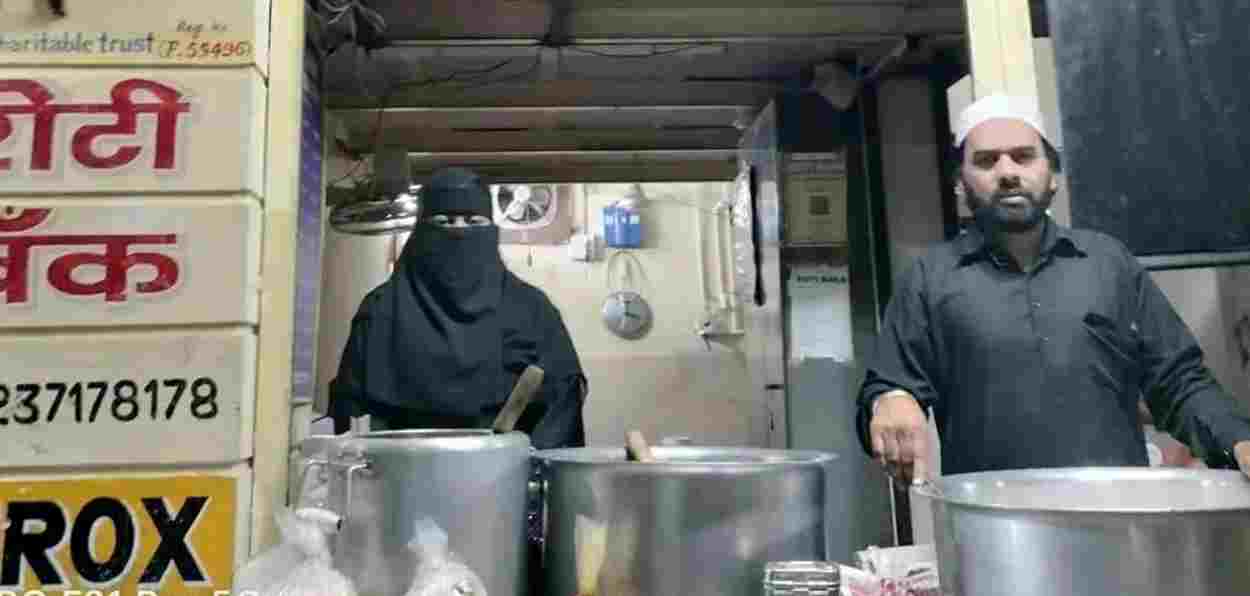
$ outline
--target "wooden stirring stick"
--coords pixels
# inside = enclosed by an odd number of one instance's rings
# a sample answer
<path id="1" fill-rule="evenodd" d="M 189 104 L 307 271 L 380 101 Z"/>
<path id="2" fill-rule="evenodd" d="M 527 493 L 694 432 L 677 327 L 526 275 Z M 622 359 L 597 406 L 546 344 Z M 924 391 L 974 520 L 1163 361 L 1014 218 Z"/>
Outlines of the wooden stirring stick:
<path id="1" fill-rule="evenodd" d="M 607 527 L 605 523 L 579 514 L 575 519 L 575 544 L 577 580 L 577 596 L 595 596 L 598 591 L 598 586 L 606 552 L 607 534 Z"/>
<path id="2" fill-rule="evenodd" d="M 656 462 L 650 448 L 641 431 L 633 430 L 626 433 L 626 447 L 627 461 L 650 462 Z"/>
<path id="3" fill-rule="evenodd" d="M 534 395 L 540 387 L 544 376 L 544 370 L 536 366 L 530 365 L 525 369 L 514 387 L 510 396 L 494 421 L 492 428 L 495 433 L 506 433 L 511 432 Z"/>

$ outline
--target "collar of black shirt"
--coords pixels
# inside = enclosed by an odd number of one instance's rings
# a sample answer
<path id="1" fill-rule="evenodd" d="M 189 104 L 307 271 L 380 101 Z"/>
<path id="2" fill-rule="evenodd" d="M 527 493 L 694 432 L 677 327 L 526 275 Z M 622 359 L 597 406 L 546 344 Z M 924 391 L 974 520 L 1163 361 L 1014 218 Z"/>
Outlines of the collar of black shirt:
<path id="1" fill-rule="evenodd" d="M 974 224 L 968 226 L 963 234 L 956 239 L 957 248 L 960 255 L 959 266 L 963 267 L 985 259 L 989 260 L 999 267 L 1004 267 L 1011 261 L 1000 248 L 988 241 L 979 228 Z M 1048 215 L 1043 222 L 1044 227 L 1041 256 L 1085 257 L 1086 253 L 1077 245 L 1070 229 L 1057 223 Z"/>

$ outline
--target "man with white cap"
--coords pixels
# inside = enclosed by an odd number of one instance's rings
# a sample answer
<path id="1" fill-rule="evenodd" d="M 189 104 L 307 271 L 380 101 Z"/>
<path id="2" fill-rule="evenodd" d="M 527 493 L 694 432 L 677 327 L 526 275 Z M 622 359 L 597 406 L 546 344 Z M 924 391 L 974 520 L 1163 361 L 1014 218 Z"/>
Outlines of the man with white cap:
<path id="1" fill-rule="evenodd" d="M 1209 467 L 1239 468 L 1250 476 L 1250 416 L 1214 381 L 1196 341 L 1147 272 L 1120 241 L 1098 232 L 1061 227 L 1046 214 L 1058 185 L 1059 156 L 1049 140 L 1035 98 L 994 95 L 977 101 L 959 116 L 956 133 L 959 169 L 956 191 L 974 215 L 974 224 L 956 239 L 937 246 L 918 258 L 897 282 L 858 401 L 857 427 L 863 448 L 900 480 L 928 479 L 927 410 L 932 409 L 941 436 L 942 470 L 945 474 L 1044 467 L 1148 465 L 1148 455 L 1137 406 L 1143 396 L 1158 426 L 1189 446 Z"/>

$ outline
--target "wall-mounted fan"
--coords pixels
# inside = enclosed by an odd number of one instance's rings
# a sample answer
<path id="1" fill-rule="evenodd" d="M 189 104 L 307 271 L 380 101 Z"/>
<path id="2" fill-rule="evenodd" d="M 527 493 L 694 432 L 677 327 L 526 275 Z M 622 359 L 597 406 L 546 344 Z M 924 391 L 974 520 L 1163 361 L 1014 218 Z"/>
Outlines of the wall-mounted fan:
<path id="1" fill-rule="evenodd" d="M 499 185 L 494 190 L 494 219 L 499 228 L 511 230 L 532 230 L 546 227 L 555 221 L 560 211 L 559 204 L 554 187 L 543 185 Z"/>

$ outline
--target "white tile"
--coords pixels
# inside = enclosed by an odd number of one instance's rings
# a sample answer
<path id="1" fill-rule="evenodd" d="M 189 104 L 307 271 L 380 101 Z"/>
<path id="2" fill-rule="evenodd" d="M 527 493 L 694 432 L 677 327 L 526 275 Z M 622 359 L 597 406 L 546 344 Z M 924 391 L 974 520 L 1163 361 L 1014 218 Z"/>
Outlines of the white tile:
<path id="1" fill-rule="evenodd" d="M 0 328 L 233 323 L 255 323 L 258 318 L 261 218 L 260 204 L 252 198 L 191 199 L 178 197 L 147 199 L 99 197 L 77 199 L 27 198 L 0 199 Z M 110 250 L 117 258 L 111 273 L 105 267 Z M 124 269 L 126 255 L 136 261 Z"/>
<path id="2" fill-rule="evenodd" d="M 176 464 L 237 462 L 251 456 L 254 412 L 256 337 L 249 329 L 219 331 L 151 332 L 0 336 L 0 425 L 5 439 L 0 444 L 0 467 Z"/>
<path id="3" fill-rule="evenodd" d="M 0 63 L 54 65 L 180 65 L 197 66 L 254 65 L 263 72 L 268 64 L 269 0 L 225 0 L 216 2 L 160 4 L 158 10 L 150 0 L 63 0 L 65 17 L 57 17 L 50 12 L 46 0 L 7 0 L 0 4 Z"/>
<path id="4" fill-rule="evenodd" d="M 61 594 L 61 590 L 97 590 L 105 594 L 114 593 L 136 595 L 143 589 L 154 593 L 204 596 L 231 589 L 235 569 L 245 561 L 249 532 L 252 472 L 246 463 L 226 468 L 152 472 L 110 471 L 91 473 L 50 473 L 7 475 L 0 483 L 0 502 L 5 502 L 4 522 L 11 524 L 35 511 L 41 516 L 53 515 L 52 524 L 24 523 L 25 533 L 9 531 L 3 536 L 5 553 L 16 553 L 28 535 L 51 531 L 62 535 L 62 539 L 44 551 L 64 584 L 52 587 L 34 574 L 28 553 L 22 562 L 24 585 L 17 587 L 11 578 L 0 577 L 0 592 Z M 93 577 L 78 566 L 70 553 L 78 539 L 72 538 L 79 525 L 95 522 L 95 529 L 87 534 L 92 542 L 92 558 L 101 563 L 115 552 L 130 553 L 118 572 Z M 163 537 L 184 562 L 183 572 L 201 574 L 201 582 L 184 576 L 174 564 L 167 565 L 160 583 L 138 583 L 151 564 Z M 181 514 L 193 519 L 185 534 L 169 525 Z M 133 528 L 132 540 L 117 541 L 116 523 Z M 85 504 L 100 513 L 113 512 L 113 518 L 81 517 Z M 58 517 L 64 521 L 63 532 L 56 532 Z M 14 502 L 28 503 L 25 511 Z M 90 577 L 105 581 L 89 582 Z"/>
<path id="5" fill-rule="evenodd" d="M 109 68 L 56 69 L 0 68 L 0 194 L 36 193 L 171 192 L 249 192 L 259 195 L 262 187 L 266 92 L 264 82 L 254 69 L 243 67 L 220 69 L 158 69 L 141 71 Z M 48 119 L 37 123 L 33 112 L 38 108 Z"/>

